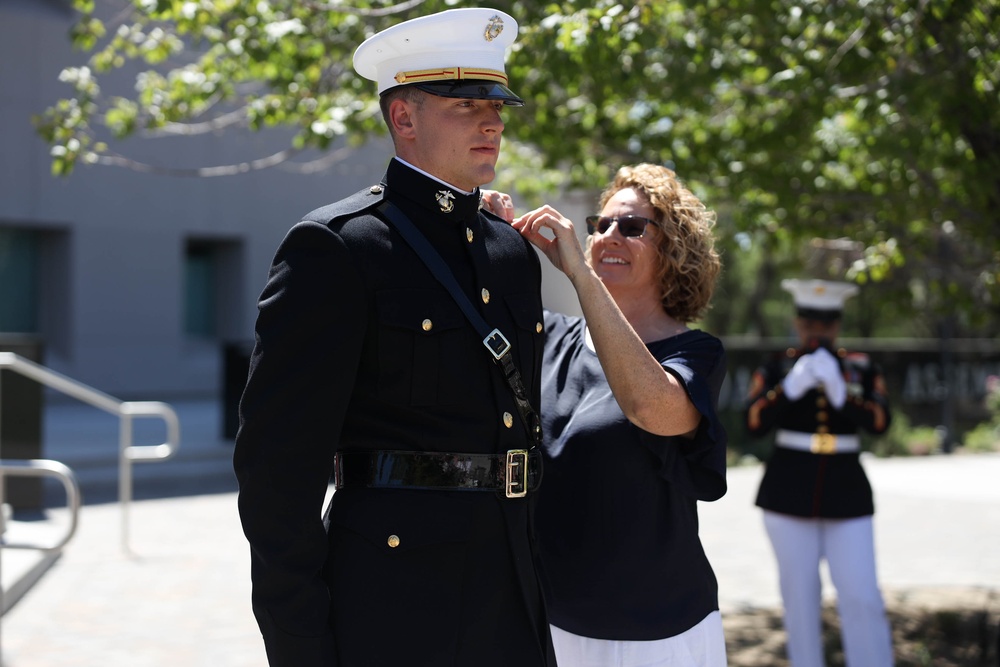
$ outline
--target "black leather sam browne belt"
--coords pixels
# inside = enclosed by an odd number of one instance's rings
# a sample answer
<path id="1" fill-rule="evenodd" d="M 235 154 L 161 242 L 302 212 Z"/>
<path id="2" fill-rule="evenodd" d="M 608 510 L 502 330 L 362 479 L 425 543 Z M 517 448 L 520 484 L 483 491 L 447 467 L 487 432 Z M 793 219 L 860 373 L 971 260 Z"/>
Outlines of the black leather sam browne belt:
<path id="1" fill-rule="evenodd" d="M 336 488 L 363 488 L 492 491 L 502 491 L 507 498 L 519 498 L 538 488 L 542 474 L 541 454 L 536 450 L 509 450 L 505 455 L 467 454 L 379 450 L 375 451 L 344 451 L 336 453 L 334 475 Z"/>

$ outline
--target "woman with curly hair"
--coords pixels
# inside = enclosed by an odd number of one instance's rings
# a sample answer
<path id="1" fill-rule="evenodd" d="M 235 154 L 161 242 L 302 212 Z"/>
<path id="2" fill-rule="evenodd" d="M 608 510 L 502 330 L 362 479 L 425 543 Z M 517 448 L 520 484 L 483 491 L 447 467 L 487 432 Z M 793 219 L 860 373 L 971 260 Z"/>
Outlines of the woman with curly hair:
<path id="1" fill-rule="evenodd" d="M 585 250 L 579 244 L 572 222 L 550 206 L 539 208 L 512 222 L 572 282 L 582 307 L 583 318 L 546 311 L 541 413 L 544 435 L 544 479 L 537 497 L 535 521 L 539 562 L 558 664 L 571 666 L 675 666 L 719 667 L 726 664 L 725 643 L 717 596 L 717 581 L 698 537 L 697 501 L 715 501 L 726 492 L 726 435 L 715 410 L 725 371 L 725 353 L 718 338 L 686 326 L 706 311 L 721 266 L 712 235 L 715 217 L 667 168 L 648 164 L 622 168 L 600 198 L 601 213 L 587 218 L 590 233 Z"/>

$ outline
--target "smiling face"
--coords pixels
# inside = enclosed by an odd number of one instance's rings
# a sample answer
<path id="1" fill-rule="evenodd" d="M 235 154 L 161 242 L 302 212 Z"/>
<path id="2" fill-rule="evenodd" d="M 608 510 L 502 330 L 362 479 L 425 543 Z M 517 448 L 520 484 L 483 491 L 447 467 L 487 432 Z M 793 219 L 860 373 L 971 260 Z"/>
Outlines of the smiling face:
<path id="1" fill-rule="evenodd" d="M 633 298 L 659 298 L 660 291 L 658 281 L 659 257 L 656 245 L 661 232 L 657 225 L 648 224 L 642 237 L 624 237 L 615 223 L 604 234 L 596 232 L 591 235 L 589 249 L 592 266 L 607 288 L 617 300 L 627 295 Z M 631 188 L 625 188 L 615 193 L 607 202 L 601 212 L 601 216 L 616 217 L 631 215 L 657 219 L 657 212 L 643 194 Z"/>
<path id="2" fill-rule="evenodd" d="M 470 191 L 493 180 L 504 126 L 500 113 L 503 101 L 443 97 L 423 92 L 417 102 L 401 98 L 391 102 L 390 117 L 397 140 L 397 155 L 411 164 L 460 189 Z"/>

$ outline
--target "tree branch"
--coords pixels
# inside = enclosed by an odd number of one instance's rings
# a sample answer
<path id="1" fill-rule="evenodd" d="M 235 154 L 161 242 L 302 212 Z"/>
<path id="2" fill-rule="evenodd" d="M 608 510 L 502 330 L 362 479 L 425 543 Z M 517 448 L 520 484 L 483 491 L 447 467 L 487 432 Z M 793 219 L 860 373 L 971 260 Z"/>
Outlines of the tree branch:
<path id="1" fill-rule="evenodd" d="M 348 147 L 342 147 L 332 151 L 319 158 L 305 162 L 286 162 L 279 167 L 281 170 L 296 173 L 305 174 L 310 174 L 320 172 L 325 170 L 350 156 L 352 149 Z"/>
<path id="2" fill-rule="evenodd" d="M 884 75 L 879 77 L 875 82 L 846 87 L 835 86 L 830 90 L 837 98 L 845 99 L 871 93 L 888 85 L 891 79 L 888 76 Z"/>
<path id="3" fill-rule="evenodd" d="M 366 9 L 344 6 L 339 4 L 310 1 L 303 2 L 302 4 L 308 7 L 321 11 L 328 11 L 368 17 L 379 17 L 402 13 L 419 6 L 425 2 L 425 0 L 409 0 L 381 9 Z"/>
<path id="4" fill-rule="evenodd" d="M 837 50 L 828 63 L 826 71 L 831 72 L 836 69 L 840 62 L 846 55 L 860 40 L 864 35 L 870 23 L 865 19 L 862 23 Z"/>
<path id="5" fill-rule="evenodd" d="M 165 167 L 142 162 L 120 155 L 99 155 L 93 160 L 97 164 L 127 168 L 137 172 L 163 175 L 189 177 L 211 177 L 236 175 L 273 167 L 285 162 L 302 150 L 300 149 L 286 149 L 265 157 L 245 162 L 211 167 L 193 168 L 179 168 Z"/>
<path id="6" fill-rule="evenodd" d="M 186 136 L 205 134 L 237 125 L 246 125 L 246 105 L 233 111 L 222 114 L 205 121 L 194 123 L 184 123 L 174 122 L 168 123 L 161 127 L 147 132 L 147 136 L 156 137 L 181 135 Z"/>

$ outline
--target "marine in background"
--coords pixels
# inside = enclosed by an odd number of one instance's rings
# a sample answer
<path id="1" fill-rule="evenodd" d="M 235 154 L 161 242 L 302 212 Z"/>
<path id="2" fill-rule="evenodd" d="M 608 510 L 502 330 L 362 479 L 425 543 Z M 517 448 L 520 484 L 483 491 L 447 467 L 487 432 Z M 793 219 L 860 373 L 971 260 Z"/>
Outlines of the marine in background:
<path id="1" fill-rule="evenodd" d="M 843 349 L 837 345 L 844 302 L 859 290 L 854 284 L 820 280 L 784 280 L 781 286 L 792 294 L 796 309 L 795 326 L 800 345 L 770 359 L 752 375 L 745 416 L 749 434 L 758 438 L 774 432 L 774 447 L 767 461 L 755 504 L 763 509 L 765 527 L 778 563 L 790 663 L 795 667 L 823 667 L 820 562 L 826 560 L 837 595 L 845 657 L 848 667 L 883 667 L 893 664 L 891 636 L 876 573 L 872 518 L 874 511 L 873 492 L 860 460 L 860 431 L 879 435 L 889 428 L 891 417 L 886 384 L 878 366 L 868 354 Z"/>

